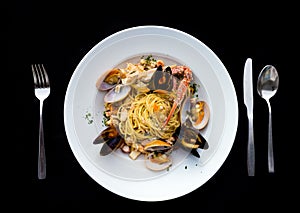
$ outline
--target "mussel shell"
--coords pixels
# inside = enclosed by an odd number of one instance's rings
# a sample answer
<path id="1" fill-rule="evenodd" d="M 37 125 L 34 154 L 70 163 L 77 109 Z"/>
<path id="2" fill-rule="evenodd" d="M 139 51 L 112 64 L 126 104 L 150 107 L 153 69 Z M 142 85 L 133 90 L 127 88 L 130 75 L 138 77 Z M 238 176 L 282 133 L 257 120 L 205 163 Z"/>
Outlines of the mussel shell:
<path id="1" fill-rule="evenodd" d="M 162 65 L 159 65 L 156 69 L 156 71 L 163 71 L 163 69 Z"/>
<path id="2" fill-rule="evenodd" d="M 199 131 L 198 133 L 198 138 L 201 140 L 197 140 L 200 142 L 199 147 L 201 149 L 205 150 L 209 148 L 209 145 L 207 141 Z"/>
<path id="3" fill-rule="evenodd" d="M 124 141 L 124 140 L 119 134 L 117 137 L 111 138 L 107 141 L 105 142 L 107 143 L 103 143 L 103 145 L 100 151 L 100 155 L 103 156 L 105 156 L 111 153 L 115 150 L 119 148 L 122 144 Z"/>
<path id="4" fill-rule="evenodd" d="M 97 144 L 104 143 L 111 139 L 112 138 L 117 137 L 118 133 L 117 128 L 116 130 L 115 126 L 112 125 L 110 126 L 105 129 L 97 136 L 93 142 L 93 144 Z"/>
<path id="5" fill-rule="evenodd" d="M 168 67 L 164 70 L 163 71 L 161 66 L 159 66 L 156 71 L 157 72 L 154 72 L 149 83 L 149 86 L 148 86 L 150 90 L 163 90 L 172 91 L 174 84 L 174 77 L 176 82 L 176 77 L 175 77 L 171 74 L 168 71 Z"/>
<path id="6" fill-rule="evenodd" d="M 191 152 L 192 155 L 198 158 L 200 158 L 200 154 L 198 153 L 197 149 L 192 149 Z"/>
<path id="7" fill-rule="evenodd" d="M 104 143 L 108 140 L 105 140 L 105 138 L 102 138 L 104 137 L 100 134 L 94 139 L 93 144 L 99 144 Z"/>
<path id="8" fill-rule="evenodd" d="M 168 143 L 164 141 L 160 140 L 154 140 L 150 142 L 149 142 L 144 146 L 144 150 L 146 151 L 155 152 L 161 152 L 169 150 L 172 148 L 171 144 Z"/>
<path id="9" fill-rule="evenodd" d="M 189 126 L 191 125 L 189 120 L 187 120 L 187 122 L 182 125 L 181 130 L 179 134 L 178 139 L 180 143 L 184 148 L 189 149 L 203 149 L 205 150 L 209 148 L 208 142 L 207 141 L 203 136 L 200 131 L 200 130 L 193 128 L 195 127 Z"/>

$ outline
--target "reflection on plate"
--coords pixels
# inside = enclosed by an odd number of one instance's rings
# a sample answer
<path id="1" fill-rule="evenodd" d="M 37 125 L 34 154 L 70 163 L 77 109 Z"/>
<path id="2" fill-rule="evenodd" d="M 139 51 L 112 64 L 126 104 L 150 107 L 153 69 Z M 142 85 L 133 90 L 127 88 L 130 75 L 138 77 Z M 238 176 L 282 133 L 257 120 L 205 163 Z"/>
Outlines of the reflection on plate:
<path id="1" fill-rule="evenodd" d="M 76 158 L 84 170 L 98 183 L 112 192 L 124 197 L 136 200 L 151 201 L 167 200 L 184 195 L 198 188 L 211 178 L 219 169 L 229 154 L 235 138 L 238 120 L 238 108 L 235 90 L 229 75 L 226 69 L 218 57 L 203 43 L 190 35 L 175 29 L 159 26 L 139 26 L 118 32 L 108 37 L 100 42 L 88 52 L 78 65 L 68 85 L 65 99 L 64 114 L 65 128 L 70 146 Z M 106 156 L 99 156 L 99 147 L 92 143 L 95 138 L 104 127 L 103 123 L 103 94 L 99 93 L 94 84 L 100 75 L 113 67 L 124 66 L 127 62 L 136 60 L 143 55 L 151 55 L 157 58 L 161 58 L 168 64 L 179 64 L 189 66 L 193 71 L 195 80 L 201 85 L 199 96 L 209 104 L 211 113 L 209 124 L 202 132 L 209 143 L 209 149 L 200 151 L 200 159 L 190 155 L 186 157 L 186 153 L 175 153 L 173 157 L 174 161 L 170 169 L 159 172 L 148 170 L 145 166 L 143 161 L 133 161 L 122 153 L 116 152 Z"/>

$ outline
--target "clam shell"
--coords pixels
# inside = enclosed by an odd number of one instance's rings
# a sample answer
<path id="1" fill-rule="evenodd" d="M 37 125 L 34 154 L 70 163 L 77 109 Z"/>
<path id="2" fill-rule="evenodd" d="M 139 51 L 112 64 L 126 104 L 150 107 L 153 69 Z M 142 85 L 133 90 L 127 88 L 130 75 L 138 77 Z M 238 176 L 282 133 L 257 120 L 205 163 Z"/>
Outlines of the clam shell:
<path id="1" fill-rule="evenodd" d="M 103 83 L 97 83 L 102 81 L 97 81 L 97 82 L 96 86 L 99 91 L 107 91 L 115 87 L 117 85 L 115 84 L 109 84 L 103 81 L 101 82 Z"/>
<path id="2" fill-rule="evenodd" d="M 185 98 L 183 102 L 181 107 L 180 114 L 181 122 L 182 124 L 186 122 L 186 121 L 189 117 L 190 109 L 191 107 L 190 98 Z"/>
<path id="3" fill-rule="evenodd" d="M 145 157 L 145 164 L 148 169 L 155 171 L 160 171 L 168 169 L 172 164 L 172 160 L 170 156 L 168 156 L 167 160 L 165 162 L 159 163 L 155 162 L 152 158 L 151 160 L 151 155 L 147 156 L 146 154 Z"/>
<path id="4" fill-rule="evenodd" d="M 104 102 L 109 103 L 114 103 L 122 100 L 128 96 L 130 91 L 131 91 L 131 86 L 127 85 L 119 85 L 107 92 L 107 93 L 104 97 Z"/>
<path id="5" fill-rule="evenodd" d="M 204 114 L 203 118 L 200 118 L 200 117 L 195 121 L 192 120 L 190 116 L 190 119 L 194 128 L 201 130 L 201 129 L 205 128 L 208 123 L 210 116 L 210 110 L 208 104 L 204 101 L 197 101 L 197 103 L 202 103 L 203 105 L 203 110 Z"/>
<path id="6" fill-rule="evenodd" d="M 119 83 L 120 83 L 119 81 L 114 84 L 110 84 L 104 81 L 110 76 L 108 75 L 116 75 L 116 73 L 121 72 L 117 69 L 111 69 L 113 70 L 109 70 L 104 74 L 99 77 L 96 82 L 96 88 L 100 91 L 105 91 L 109 90 L 113 88 Z"/>

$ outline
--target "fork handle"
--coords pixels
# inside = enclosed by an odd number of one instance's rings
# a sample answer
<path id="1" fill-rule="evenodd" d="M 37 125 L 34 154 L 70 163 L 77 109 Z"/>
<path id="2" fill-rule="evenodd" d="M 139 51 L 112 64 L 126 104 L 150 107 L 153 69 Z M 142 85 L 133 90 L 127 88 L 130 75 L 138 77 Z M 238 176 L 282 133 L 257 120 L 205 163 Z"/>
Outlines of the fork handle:
<path id="1" fill-rule="evenodd" d="M 44 143 L 44 139 L 43 122 L 43 118 L 42 114 L 43 108 L 43 101 L 40 101 L 40 114 L 39 131 L 39 142 L 38 167 L 38 178 L 41 179 L 45 179 L 46 177 L 46 159 Z"/>

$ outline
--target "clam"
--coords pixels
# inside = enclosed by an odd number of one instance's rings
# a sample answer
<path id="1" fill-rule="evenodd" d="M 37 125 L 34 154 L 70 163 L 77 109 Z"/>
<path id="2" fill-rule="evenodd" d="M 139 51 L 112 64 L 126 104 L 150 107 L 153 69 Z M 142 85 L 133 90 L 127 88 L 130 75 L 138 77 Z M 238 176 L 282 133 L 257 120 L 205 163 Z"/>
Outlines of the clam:
<path id="1" fill-rule="evenodd" d="M 210 116 L 210 110 L 208 105 L 205 101 L 193 100 L 192 99 L 190 110 L 191 108 L 190 115 L 190 119 L 194 128 L 201 130 L 202 129 L 207 126 Z"/>
<path id="2" fill-rule="evenodd" d="M 145 164 L 147 168 L 151 170 L 158 171 L 164 170 L 171 166 L 172 165 L 172 161 L 170 157 L 170 154 L 172 150 L 172 145 L 169 143 L 165 141 L 157 139 L 145 143 L 147 144 L 144 147 L 144 151 L 148 153 L 146 154 L 145 155 Z"/>
<path id="3" fill-rule="evenodd" d="M 205 101 L 199 100 L 195 98 L 187 98 L 183 101 L 182 106 L 180 112 L 181 122 L 182 124 L 186 122 L 188 118 L 190 120 L 193 127 L 199 130 L 203 129 L 208 123 L 210 116 L 210 110 L 208 105 Z"/>
<path id="4" fill-rule="evenodd" d="M 160 153 L 155 155 L 155 154 L 152 153 L 148 155 L 145 155 L 145 164 L 148 169 L 155 171 L 160 171 L 168 169 L 171 165 L 172 167 L 172 160 L 170 156 L 169 155 Z"/>
<path id="5" fill-rule="evenodd" d="M 181 106 L 180 113 L 181 122 L 182 124 L 186 122 L 186 121 L 189 117 L 191 109 L 191 103 L 190 98 L 185 98 Z"/>
<path id="6" fill-rule="evenodd" d="M 104 102 L 109 103 L 114 103 L 122 100 L 128 96 L 131 90 L 131 86 L 127 85 L 123 85 L 119 84 L 106 93 L 104 97 Z"/>
<path id="7" fill-rule="evenodd" d="M 96 83 L 96 86 L 99 91 L 105 91 L 109 90 L 113 88 L 118 84 L 121 83 L 121 74 L 122 74 L 120 69 L 111 69 L 113 70 L 108 70 L 105 74 L 99 77 Z"/>

